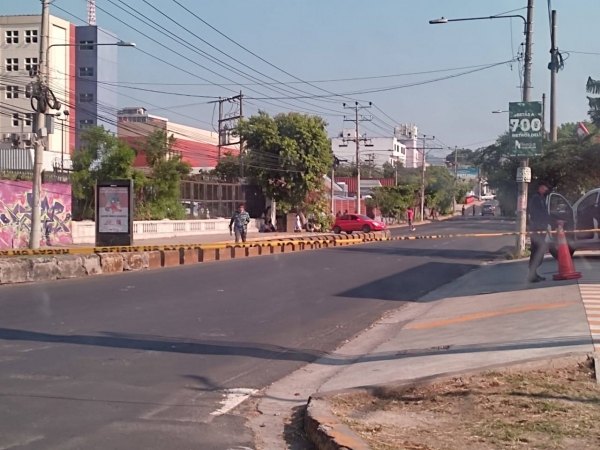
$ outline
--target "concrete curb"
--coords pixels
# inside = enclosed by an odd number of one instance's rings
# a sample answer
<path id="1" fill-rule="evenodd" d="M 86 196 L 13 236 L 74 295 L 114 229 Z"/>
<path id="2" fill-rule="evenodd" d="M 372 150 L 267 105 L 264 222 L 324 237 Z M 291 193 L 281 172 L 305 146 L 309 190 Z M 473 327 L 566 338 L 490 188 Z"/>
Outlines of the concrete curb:
<path id="1" fill-rule="evenodd" d="M 38 282 L 85 277 L 85 276 L 155 269 L 185 265 L 245 258 L 266 255 L 293 252 L 387 240 L 391 238 L 390 232 L 386 231 L 346 235 L 310 236 L 294 238 L 284 238 L 266 241 L 258 241 L 230 245 L 218 244 L 196 245 L 154 246 L 116 247 L 99 248 L 98 253 L 86 254 L 69 253 L 58 249 L 47 249 L 23 252 L 22 256 L 17 256 L 0 259 L 0 285 L 30 282 Z"/>
<path id="2" fill-rule="evenodd" d="M 308 402 L 304 419 L 304 430 L 308 438 L 315 446 L 317 450 L 369 450 L 369 446 L 352 430 L 347 426 L 341 423 L 339 419 L 331 412 L 326 400 L 318 398 L 311 397 Z"/>
<path id="3" fill-rule="evenodd" d="M 518 370 L 538 370 L 550 368 L 559 368 L 591 359 L 595 362 L 595 371 L 597 380 L 599 376 L 600 364 L 598 355 L 592 355 L 588 352 L 584 353 L 574 353 L 570 352 L 548 358 L 547 356 L 508 363 L 485 366 L 475 370 L 446 373 L 400 382 L 369 386 L 363 386 L 347 389 L 332 391 L 321 392 L 311 395 L 307 404 L 304 420 L 304 431 L 317 450 L 355 450 L 370 449 L 358 434 L 342 423 L 331 411 L 327 399 L 338 395 L 362 393 L 385 393 L 386 390 L 403 391 L 426 386 L 439 382 L 447 381 L 459 376 L 464 377 L 471 376 L 491 370 L 501 370 L 505 371 Z"/>

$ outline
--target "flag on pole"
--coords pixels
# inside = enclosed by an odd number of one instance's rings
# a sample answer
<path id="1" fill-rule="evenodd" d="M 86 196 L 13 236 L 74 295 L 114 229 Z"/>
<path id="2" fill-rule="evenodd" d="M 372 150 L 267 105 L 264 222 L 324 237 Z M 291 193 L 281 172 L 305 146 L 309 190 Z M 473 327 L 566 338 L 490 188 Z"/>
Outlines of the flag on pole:
<path id="1" fill-rule="evenodd" d="M 585 126 L 582 122 L 579 122 L 576 132 L 578 136 L 578 137 L 583 138 L 588 135 L 589 135 L 589 132 Z"/>

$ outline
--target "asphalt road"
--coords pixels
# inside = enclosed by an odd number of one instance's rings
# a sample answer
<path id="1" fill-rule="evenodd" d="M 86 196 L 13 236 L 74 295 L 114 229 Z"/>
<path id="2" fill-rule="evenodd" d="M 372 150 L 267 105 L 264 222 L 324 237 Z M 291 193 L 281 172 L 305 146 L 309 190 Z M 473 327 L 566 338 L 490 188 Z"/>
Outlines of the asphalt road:
<path id="1" fill-rule="evenodd" d="M 514 239 L 504 238 L 401 241 L 368 244 L 135 273 L 0 288 L 0 449 L 53 450 L 63 449 L 116 450 L 137 448 L 174 450 L 254 448 L 252 433 L 245 425 L 244 405 L 229 413 L 228 409 L 254 389 L 258 391 L 356 335 L 387 311 L 408 303 L 475 268 L 479 263 L 498 257 Z M 415 233 L 449 234 L 512 230 L 514 225 L 495 219 L 459 219 L 420 226 Z M 406 229 L 396 229 L 393 234 L 410 234 Z"/>

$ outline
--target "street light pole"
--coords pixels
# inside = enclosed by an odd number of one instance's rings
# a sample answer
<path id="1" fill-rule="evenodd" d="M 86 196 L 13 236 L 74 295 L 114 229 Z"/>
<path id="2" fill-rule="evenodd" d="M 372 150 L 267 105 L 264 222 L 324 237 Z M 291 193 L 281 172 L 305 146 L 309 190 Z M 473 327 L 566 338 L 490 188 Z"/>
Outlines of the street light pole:
<path id="1" fill-rule="evenodd" d="M 551 17 L 552 22 L 551 47 L 551 62 L 549 66 L 551 73 L 550 108 L 550 140 L 554 142 L 557 141 L 557 74 L 560 67 L 557 43 L 557 11 L 553 9 Z"/>
<path id="2" fill-rule="evenodd" d="M 43 105 L 38 105 L 38 110 L 34 112 L 36 115 L 35 128 L 33 180 L 32 187 L 31 223 L 29 245 L 29 249 L 38 249 L 40 245 L 41 233 L 41 205 L 42 175 L 44 152 L 44 144 L 43 140 L 47 131 L 45 128 L 45 115 L 47 111 L 47 104 L 42 101 Z M 42 0 L 42 16 L 40 32 L 40 43 L 38 75 L 38 88 L 40 91 L 48 80 L 48 61 L 47 57 L 49 46 L 49 10 L 50 0 Z"/>
<path id="3" fill-rule="evenodd" d="M 517 254 L 521 256 L 524 254 L 527 228 L 527 223 L 528 183 L 524 181 L 518 183 L 517 214 L 516 222 L 517 226 L 517 239 L 516 246 Z M 523 102 L 529 102 L 531 99 L 531 77 L 532 55 L 533 19 L 534 0 L 528 0 L 527 12 L 526 33 L 525 63 L 524 68 Z M 529 166 L 529 162 L 528 158 L 523 158 L 518 162 L 523 171 Z"/>
<path id="4" fill-rule="evenodd" d="M 447 19 L 443 18 L 429 21 L 430 24 L 444 24 L 450 22 L 508 18 L 520 18 L 524 21 L 525 27 L 526 42 L 525 46 L 524 79 L 522 95 L 522 102 L 529 102 L 531 99 L 531 77 L 532 55 L 533 17 L 534 0 L 528 0 L 527 13 L 527 18 L 520 15 L 499 15 L 493 16 L 458 19 Z M 528 183 L 522 182 L 518 184 L 517 215 L 517 251 L 519 255 L 523 254 L 525 247 L 526 219 L 527 215 L 527 197 Z M 528 167 L 528 158 L 524 158 L 519 161 L 520 168 Z"/>
<path id="5" fill-rule="evenodd" d="M 48 86 L 49 74 L 49 55 L 51 47 L 69 47 L 76 46 L 80 44 L 55 44 L 49 45 L 49 12 L 50 0 L 42 0 L 42 16 L 40 31 L 40 40 L 38 77 L 33 89 L 34 97 L 38 99 L 37 111 L 35 109 L 35 119 L 34 164 L 33 170 L 31 223 L 29 245 L 29 249 L 39 249 L 41 237 L 41 201 L 44 148 L 48 143 L 48 131 L 46 127 L 46 116 L 50 108 L 59 109 L 60 105 L 57 101 L 53 106 L 49 105 L 47 100 L 51 91 Z M 84 45 L 91 46 L 99 46 L 112 45 L 122 47 L 136 47 L 135 43 L 120 41 L 115 43 L 93 43 Z M 63 155 L 61 150 L 61 166 L 63 162 Z"/>

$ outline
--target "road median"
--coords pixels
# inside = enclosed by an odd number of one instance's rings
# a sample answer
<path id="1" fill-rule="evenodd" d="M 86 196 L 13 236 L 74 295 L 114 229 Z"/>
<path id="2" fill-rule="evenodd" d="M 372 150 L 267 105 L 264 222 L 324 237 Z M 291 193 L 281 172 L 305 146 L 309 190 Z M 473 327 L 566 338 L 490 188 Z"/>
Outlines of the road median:
<path id="1" fill-rule="evenodd" d="M 386 240 L 390 238 L 389 231 L 383 232 L 360 233 L 349 235 L 305 236 L 294 238 L 284 238 L 235 244 L 226 243 L 141 246 L 92 247 L 29 250 L 6 250 L 0 252 L 0 285 L 78 278 L 95 275 L 158 269 L 192 264 L 213 262 L 283 253 L 287 253 Z"/>

